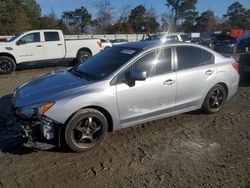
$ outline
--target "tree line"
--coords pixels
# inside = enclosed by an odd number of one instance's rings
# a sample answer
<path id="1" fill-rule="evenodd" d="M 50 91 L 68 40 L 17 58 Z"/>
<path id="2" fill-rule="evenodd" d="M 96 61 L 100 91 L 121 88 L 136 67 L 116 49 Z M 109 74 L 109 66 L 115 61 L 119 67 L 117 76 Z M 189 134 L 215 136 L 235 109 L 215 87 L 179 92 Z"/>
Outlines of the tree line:
<path id="1" fill-rule="evenodd" d="M 143 5 L 139 5 L 133 8 L 128 5 L 121 8 L 118 13 L 116 9 L 111 5 L 110 0 L 100 0 L 96 5 L 97 13 L 97 17 L 94 19 L 90 12 L 83 6 L 71 11 L 65 11 L 59 19 L 53 10 L 47 15 L 41 15 L 41 9 L 38 3 L 34 0 L 0 0 L 0 35 L 9 35 L 27 30 L 40 29 L 62 29 L 67 34 L 81 34 L 85 33 L 98 34 L 141 33 L 151 33 L 164 31 L 201 32 L 207 32 L 219 30 L 224 30 L 233 28 L 246 29 L 250 29 L 250 9 L 245 8 L 241 3 L 237 1 L 229 6 L 225 14 L 220 18 L 216 16 L 212 10 L 207 10 L 204 12 L 199 13 L 196 8 L 197 0 L 166 0 L 165 4 L 167 13 L 159 15 L 152 6 L 148 8 Z"/>

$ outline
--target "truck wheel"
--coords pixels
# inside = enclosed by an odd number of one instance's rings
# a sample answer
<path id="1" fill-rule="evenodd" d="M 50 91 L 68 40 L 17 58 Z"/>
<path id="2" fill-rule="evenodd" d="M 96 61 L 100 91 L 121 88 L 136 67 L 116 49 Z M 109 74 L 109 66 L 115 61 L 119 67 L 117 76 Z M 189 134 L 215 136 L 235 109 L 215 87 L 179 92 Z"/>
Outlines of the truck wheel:
<path id="1" fill-rule="evenodd" d="M 1 56 L 0 59 L 0 74 L 9 74 L 14 71 L 15 71 L 16 67 L 16 65 L 13 59 L 7 56 Z"/>
<path id="2" fill-rule="evenodd" d="M 89 109 L 83 109 L 78 111 L 71 119 L 67 124 L 66 126 L 65 133 L 65 140 L 70 149 L 77 152 L 82 152 L 87 151 L 92 149 L 102 142 L 102 141 L 106 135 L 108 130 L 108 124 L 106 119 L 104 115 L 100 112 L 94 109 L 87 108 Z"/>
<path id="3" fill-rule="evenodd" d="M 85 61 L 92 56 L 91 55 L 89 52 L 85 51 L 79 51 L 77 55 L 76 61 L 77 59 L 77 64 L 79 64 Z"/>

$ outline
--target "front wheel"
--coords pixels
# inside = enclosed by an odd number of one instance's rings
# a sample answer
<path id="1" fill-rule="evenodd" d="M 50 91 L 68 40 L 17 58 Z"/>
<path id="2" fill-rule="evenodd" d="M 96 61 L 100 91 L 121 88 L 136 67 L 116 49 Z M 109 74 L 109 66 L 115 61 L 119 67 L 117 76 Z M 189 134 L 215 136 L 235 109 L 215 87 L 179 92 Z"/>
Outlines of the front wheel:
<path id="1" fill-rule="evenodd" d="M 94 109 L 82 109 L 77 112 L 71 119 L 68 123 L 65 130 L 65 140 L 70 149 L 77 152 L 82 152 L 87 151 L 92 149 L 102 142 L 107 133 L 108 128 L 108 124 L 106 119 L 104 115 L 100 112 Z"/>
<path id="2" fill-rule="evenodd" d="M 225 89 L 222 85 L 218 84 L 215 85 L 215 86 L 211 88 L 206 97 L 203 104 L 203 108 L 206 113 L 210 114 L 218 112 L 222 107 L 223 106 L 226 99 L 226 93 Z"/>
<path id="3" fill-rule="evenodd" d="M 7 56 L 1 56 L 0 59 L 0 74 L 9 74 L 13 72 L 14 70 L 15 72 L 16 66 L 16 65 L 13 59 Z"/>

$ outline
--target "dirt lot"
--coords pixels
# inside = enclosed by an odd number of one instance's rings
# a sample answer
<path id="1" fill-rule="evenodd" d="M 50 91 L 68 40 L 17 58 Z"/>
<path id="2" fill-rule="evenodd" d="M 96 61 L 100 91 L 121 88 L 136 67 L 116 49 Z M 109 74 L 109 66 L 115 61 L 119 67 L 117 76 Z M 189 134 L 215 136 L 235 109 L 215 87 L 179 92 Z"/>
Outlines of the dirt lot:
<path id="1" fill-rule="evenodd" d="M 103 144 L 91 152 L 78 154 L 55 149 L 47 151 L 36 151 L 22 147 L 20 140 L 20 135 L 12 121 L 10 113 L 11 103 L 11 94 L 16 87 L 27 80 L 37 75 L 63 68 L 58 66 L 46 67 L 34 65 L 18 69 L 25 69 L 9 75 L 0 77 L 0 187 L 52 187 L 78 186 L 85 187 L 250 187 L 250 81 L 242 82 L 237 94 L 233 99 L 229 101 L 222 111 L 214 115 L 205 115 L 198 112 L 189 113 L 148 123 L 108 134 Z"/>

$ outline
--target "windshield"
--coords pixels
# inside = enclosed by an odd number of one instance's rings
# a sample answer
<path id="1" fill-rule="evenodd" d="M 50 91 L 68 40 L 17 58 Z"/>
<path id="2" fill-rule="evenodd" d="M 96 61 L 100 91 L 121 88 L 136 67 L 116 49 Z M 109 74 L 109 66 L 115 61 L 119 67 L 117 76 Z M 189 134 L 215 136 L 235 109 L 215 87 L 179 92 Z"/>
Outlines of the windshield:
<path id="1" fill-rule="evenodd" d="M 100 80 L 107 76 L 108 76 L 132 58 L 141 51 L 140 49 L 130 48 L 115 46 L 96 55 L 92 57 L 83 63 L 79 65 L 72 69 L 74 71 L 83 75 L 87 76 L 88 78 L 96 80 Z"/>
<path id="2" fill-rule="evenodd" d="M 9 39 L 8 42 L 12 42 L 13 41 L 21 35 L 24 33 L 19 33 L 17 34 L 16 34 Z"/>

